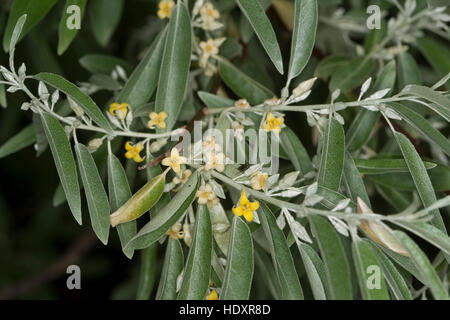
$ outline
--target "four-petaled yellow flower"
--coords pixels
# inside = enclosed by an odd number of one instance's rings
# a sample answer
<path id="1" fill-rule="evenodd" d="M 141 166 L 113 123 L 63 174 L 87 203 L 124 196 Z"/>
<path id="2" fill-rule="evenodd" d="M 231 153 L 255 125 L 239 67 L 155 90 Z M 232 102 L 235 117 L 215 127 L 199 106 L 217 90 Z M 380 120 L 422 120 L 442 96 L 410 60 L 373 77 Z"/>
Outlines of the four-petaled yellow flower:
<path id="1" fill-rule="evenodd" d="M 245 219 L 250 223 L 253 219 L 253 212 L 257 210 L 259 207 L 259 203 L 258 201 L 252 202 L 250 202 L 246 196 L 245 191 L 245 189 L 243 189 L 240 199 L 239 204 L 239 206 L 235 208 L 232 208 L 233 213 L 237 216 L 241 216 L 243 215 Z"/>
<path id="2" fill-rule="evenodd" d="M 211 2 L 208 2 L 204 4 L 200 10 L 200 14 L 203 20 L 206 22 L 210 23 L 219 18 L 220 18 L 220 13 L 214 7 Z"/>
<path id="3" fill-rule="evenodd" d="M 162 165 L 170 167 L 174 170 L 175 173 L 180 173 L 181 169 L 181 165 L 186 163 L 187 159 L 184 157 L 179 155 L 177 148 L 172 148 L 170 157 L 168 157 L 162 160 Z"/>
<path id="4" fill-rule="evenodd" d="M 118 119 L 123 120 L 126 118 L 128 112 L 128 108 L 130 108 L 130 105 L 126 103 L 119 103 L 115 102 L 111 104 L 109 110 L 110 114 L 117 117 Z"/>
<path id="5" fill-rule="evenodd" d="M 170 18 L 174 5 L 175 7 L 175 2 L 172 0 L 163 0 L 159 2 L 159 10 L 157 13 L 158 17 L 161 19 Z"/>
<path id="6" fill-rule="evenodd" d="M 166 112 L 163 111 L 158 113 L 154 112 L 151 112 L 149 115 L 150 120 L 148 122 L 148 128 L 153 129 L 155 125 L 162 129 L 165 129 L 166 127 L 165 119 L 169 116 L 168 115 Z"/>
<path id="7" fill-rule="evenodd" d="M 144 148 L 142 144 L 140 143 L 136 145 L 132 145 L 132 143 L 130 142 L 126 142 L 125 147 L 125 149 L 128 151 L 125 153 L 125 157 L 128 159 L 132 159 L 136 162 L 139 163 L 143 161 L 145 159 L 140 156 L 140 153 L 143 149 Z"/>
<path id="8" fill-rule="evenodd" d="M 203 52 L 203 57 L 207 58 L 211 56 L 217 55 L 219 52 L 219 47 L 216 42 L 212 39 L 208 39 L 205 43 L 205 41 L 201 41 L 199 45 Z"/>
<path id="9" fill-rule="evenodd" d="M 284 119 L 285 118 L 281 117 L 276 118 L 270 111 L 267 115 L 266 122 L 262 125 L 262 129 L 263 129 L 268 132 L 272 131 L 276 133 L 280 133 L 282 125 L 284 124 Z"/>
<path id="10" fill-rule="evenodd" d="M 218 300 L 218 295 L 216 291 L 217 290 L 212 290 L 210 294 L 208 295 L 207 300 Z"/>
<path id="11" fill-rule="evenodd" d="M 258 172 L 252 176 L 250 181 L 251 185 L 251 187 L 255 190 L 262 190 L 266 191 L 266 185 L 268 177 L 268 174 L 266 173 Z"/>
<path id="12" fill-rule="evenodd" d="M 211 185 L 207 183 L 208 184 L 202 185 L 200 186 L 196 194 L 196 197 L 198 197 L 198 202 L 200 205 L 205 204 L 207 204 L 209 208 L 210 207 L 219 203 L 220 201 L 217 197 L 213 190 Z"/>

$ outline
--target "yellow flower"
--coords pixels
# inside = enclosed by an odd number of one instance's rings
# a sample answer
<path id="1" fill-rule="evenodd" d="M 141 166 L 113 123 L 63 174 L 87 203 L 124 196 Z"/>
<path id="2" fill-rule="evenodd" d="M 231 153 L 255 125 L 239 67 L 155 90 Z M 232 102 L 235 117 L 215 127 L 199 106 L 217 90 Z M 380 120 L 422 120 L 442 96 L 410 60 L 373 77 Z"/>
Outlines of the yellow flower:
<path id="1" fill-rule="evenodd" d="M 212 290 L 210 294 L 208 295 L 207 300 L 218 300 L 218 295 L 216 291 L 217 290 Z"/>
<path id="2" fill-rule="evenodd" d="M 109 110 L 110 114 L 117 117 L 118 119 L 123 120 L 126 118 L 128 111 L 128 107 L 129 109 L 130 105 L 126 103 L 119 103 L 115 102 L 111 104 Z"/>
<path id="3" fill-rule="evenodd" d="M 243 108 L 243 109 L 247 108 L 251 107 L 250 106 L 247 100 L 245 99 L 241 99 L 235 102 L 235 107 L 239 108 Z"/>
<path id="4" fill-rule="evenodd" d="M 213 39 L 209 39 L 205 42 L 206 41 L 201 41 L 200 44 L 199 44 L 203 52 L 203 56 L 207 58 L 208 57 L 216 55 L 219 53 L 219 45 L 218 47 Z"/>
<path id="5" fill-rule="evenodd" d="M 284 123 L 284 118 L 282 117 L 276 118 L 270 111 L 267 115 L 266 122 L 262 126 L 263 129 L 268 132 L 272 131 L 276 133 L 280 133 L 281 129 L 281 127 Z"/>
<path id="6" fill-rule="evenodd" d="M 175 184 L 184 184 L 189 178 L 192 174 L 192 171 L 188 169 L 186 170 L 184 170 L 182 174 L 182 178 L 174 177 L 172 181 Z"/>
<path id="7" fill-rule="evenodd" d="M 224 153 L 220 153 L 216 154 L 212 152 L 209 152 L 211 153 L 207 156 L 208 160 L 206 164 L 205 165 L 205 170 L 208 171 L 212 169 L 214 169 L 219 172 L 225 171 L 224 170 L 224 163 L 225 157 Z"/>
<path id="8" fill-rule="evenodd" d="M 257 172 L 256 174 L 252 176 L 251 181 L 250 179 L 251 187 L 255 190 L 262 190 L 266 191 L 266 183 L 268 178 L 268 174 L 267 173 Z"/>
<path id="9" fill-rule="evenodd" d="M 165 111 L 157 113 L 155 112 L 151 112 L 149 115 L 150 120 L 148 122 L 148 128 L 153 129 L 155 125 L 159 127 L 160 128 L 165 129 L 166 127 L 165 119 L 169 116 L 168 115 Z"/>
<path id="10" fill-rule="evenodd" d="M 196 194 L 196 197 L 198 197 L 198 202 L 200 205 L 207 204 L 210 208 L 210 206 L 218 204 L 220 201 L 217 197 L 213 190 L 211 185 L 207 183 L 207 184 L 200 186 Z"/>
<path id="11" fill-rule="evenodd" d="M 183 239 L 185 234 L 184 231 L 180 230 L 182 229 L 182 227 L 181 223 L 177 222 L 172 226 L 170 230 L 166 232 L 166 236 L 167 235 L 173 239 L 177 240 L 178 239 Z"/>
<path id="12" fill-rule="evenodd" d="M 125 157 L 128 159 L 132 159 L 136 162 L 139 163 L 143 161 L 145 159 L 141 157 L 139 153 L 144 149 L 143 145 L 139 143 L 139 144 L 133 146 L 131 143 L 132 142 L 126 142 L 125 147 L 125 149 L 128 151 L 125 153 Z"/>
<path id="13" fill-rule="evenodd" d="M 158 17 L 161 19 L 170 18 L 174 5 L 175 7 L 175 2 L 172 0 L 163 0 L 159 2 L 159 10 L 157 13 Z"/>
<path id="14" fill-rule="evenodd" d="M 207 22 L 212 22 L 217 19 L 220 18 L 220 13 L 214 7 L 211 2 L 208 2 L 204 4 L 200 10 L 200 15 L 201 15 L 203 20 Z"/>
<path id="15" fill-rule="evenodd" d="M 239 206 L 235 208 L 232 208 L 233 213 L 237 216 L 241 216 L 244 215 L 244 218 L 249 222 L 253 221 L 253 212 L 259 208 L 259 203 L 258 201 L 252 202 L 250 202 L 246 196 L 245 191 L 245 189 L 243 189 L 240 199 L 239 204 Z"/>
<path id="16" fill-rule="evenodd" d="M 162 165 L 166 166 L 170 166 L 176 173 L 180 173 L 181 169 L 181 165 L 186 163 L 187 159 L 184 157 L 180 156 L 178 151 L 175 147 L 171 150 L 171 154 L 170 157 L 168 157 L 162 160 Z"/>

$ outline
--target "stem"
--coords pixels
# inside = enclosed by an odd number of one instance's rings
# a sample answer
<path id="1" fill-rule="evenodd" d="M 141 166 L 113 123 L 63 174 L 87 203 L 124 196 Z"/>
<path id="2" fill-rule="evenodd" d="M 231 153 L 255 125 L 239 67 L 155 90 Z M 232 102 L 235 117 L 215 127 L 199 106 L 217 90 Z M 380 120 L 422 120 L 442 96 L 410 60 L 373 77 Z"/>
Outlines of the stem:
<path id="1" fill-rule="evenodd" d="M 225 112 L 259 112 L 280 111 L 305 112 L 318 110 L 329 109 L 333 104 L 317 104 L 313 105 L 305 105 L 301 106 L 291 105 L 290 106 L 286 105 L 268 106 L 269 105 L 261 106 L 257 106 L 245 109 L 237 107 L 224 107 L 220 108 L 208 109 L 208 114 L 215 114 Z M 413 98 L 412 96 L 400 96 L 398 95 L 393 97 L 381 99 L 346 102 L 339 102 L 334 104 L 335 107 L 335 111 L 345 110 L 348 107 L 353 107 L 386 103 L 407 100 Z"/>
<path id="2" fill-rule="evenodd" d="M 132 137 L 150 139 L 155 139 L 167 137 L 178 134 L 183 129 L 178 129 L 168 132 L 160 133 L 145 133 L 130 131 L 113 131 L 114 135 L 117 136 Z M 15 76 L 22 89 L 29 97 L 33 102 L 37 103 L 40 108 L 44 111 L 48 113 L 60 121 L 70 126 L 74 126 L 74 122 L 67 119 L 61 116 L 52 110 L 48 108 L 42 103 L 39 100 L 25 85 L 24 83 L 20 81 L 16 75 Z M 80 124 L 80 125 L 76 126 L 76 129 L 103 133 L 108 135 L 108 132 L 102 128 L 97 126 Z"/>

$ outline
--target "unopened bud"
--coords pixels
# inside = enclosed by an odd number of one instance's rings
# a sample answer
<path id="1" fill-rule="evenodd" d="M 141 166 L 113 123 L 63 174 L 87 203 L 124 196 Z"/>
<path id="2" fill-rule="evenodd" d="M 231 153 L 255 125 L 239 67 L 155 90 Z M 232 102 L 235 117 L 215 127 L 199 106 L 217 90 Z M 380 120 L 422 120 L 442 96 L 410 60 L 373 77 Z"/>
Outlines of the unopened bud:
<path id="1" fill-rule="evenodd" d="M 67 97 L 69 102 L 69 104 L 72 109 L 75 113 L 77 117 L 82 117 L 84 114 L 84 110 L 74 101 L 69 97 Z"/>
<path id="2" fill-rule="evenodd" d="M 184 237 L 183 239 L 186 244 L 186 245 L 190 247 L 192 243 L 192 236 L 190 230 L 190 225 L 186 223 L 183 225 Z"/>
<path id="3" fill-rule="evenodd" d="M 96 151 L 101 147 L 103 143 L 103 139 L 97 138 L 96 138 L 89 141 L 88 146 L 89 151 L 92 153 Z"/>
<path id="4" fill-rule="evenodd" d="M 317 78 L 318 77 L 315 77 L 308 80 L 301 82 L 293 91 L 293 95 L 296 97 L 298 97 L 302 95 L 311 89 L 315 82 Z"/>

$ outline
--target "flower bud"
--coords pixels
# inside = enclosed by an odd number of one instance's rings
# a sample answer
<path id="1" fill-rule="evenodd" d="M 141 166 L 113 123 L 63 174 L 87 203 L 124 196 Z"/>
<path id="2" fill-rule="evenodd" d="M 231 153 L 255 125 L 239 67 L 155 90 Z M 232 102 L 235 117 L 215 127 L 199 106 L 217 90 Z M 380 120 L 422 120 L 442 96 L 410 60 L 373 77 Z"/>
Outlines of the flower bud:
<path id="1" fill-rule="evenodd" d="M 74 101 L 69 97 L 67 97 L 68 99 L 69 104 L 72 109 L 75 113 L 77 117 L 82 117 L 84 114 L 84 110 Z"/>
<path id="2" fill-rule="evenodd" d="M 293 91 L 293 95 L 296 97 L 298 97 L 302 95 L 311 89 L 315 82 L 317 78 L 318 77 L 315 77 L 308 80 L 301 82 Z"/>
<path id="3" fill-rule="evenodd" d="M 103 143 L 103 139 L 97 138 L 90 140 L 88 144 L 88 148 L 91 153 L 95 152 L 96 151 L 101 147 Z"/>

